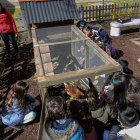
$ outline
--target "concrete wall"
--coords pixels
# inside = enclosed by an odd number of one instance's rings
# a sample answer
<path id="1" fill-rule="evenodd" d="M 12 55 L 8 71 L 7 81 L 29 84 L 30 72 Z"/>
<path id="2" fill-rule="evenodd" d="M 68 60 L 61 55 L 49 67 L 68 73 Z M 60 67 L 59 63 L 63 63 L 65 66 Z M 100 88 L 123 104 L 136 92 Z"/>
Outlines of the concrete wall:
<path id="1" fill-rule="evenodd" d="M 17 0 L 0 0 L 0 4 L 1 2 L 2 4 L 5 8 L 11 9 L 16 7 L 17 8 L 21 7 L 19 5 L 19 1 Z"/>

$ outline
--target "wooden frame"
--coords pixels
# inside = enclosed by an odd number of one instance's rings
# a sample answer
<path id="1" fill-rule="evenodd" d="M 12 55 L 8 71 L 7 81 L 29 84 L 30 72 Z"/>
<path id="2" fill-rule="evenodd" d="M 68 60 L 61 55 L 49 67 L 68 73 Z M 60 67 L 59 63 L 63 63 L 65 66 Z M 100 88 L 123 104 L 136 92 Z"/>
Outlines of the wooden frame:
<path id="1" fill-rule="evenodd" d="M 118 63 L 114 60 L 96 44 L 88 38 L 74 25 L 72 25 L 71 29 L 78 35 L 84 38 L 80 39 L 78 39 L 65 42 L 61 42 L 62 43 L 73 43 L 79 41 L 77 40 L 84 41 L 83 40 L 90 45 L 94 46 L 94 47 L 99 54 L 105 62 L 108 61 L 108 64 L 107 64 L 93 68 L 88 68 L 76 71 L 72 71 L 64 73 L 54 75 L 52 65 L 51 59 L 49 53 L 48 44 L 42 44 L 42 45 L 37 43 L 36 34 L 34 29 L 32 30 L 33 38 L 34 49 L 35 57 L 36 68 L 38 77 L 37 79 L 40 87 L 46 87 L 51 85 L 55 85 L 66 82 L 72 81 L 89 77 L 92 77 L 98 75 L 109 73 L 122 70 L 121 69 L 121 67 L 119 63 Z M 47 63 L 42 59 L 42 55 L 47 54 L 49 54 L 44 57 L 48 57 L 46 61 L 47 61 Z M 47 50 L 46 53 L 43 53 L 42 48 L 40 47 L 44 47 L 43 51 L 44 50 Z M 88 57 L 88 51 L 86 54 L 86 57 Z M 56 44 L 61 44 L 60 43 L 53 43 Z M 49 45 L 53 45 L 52 43 Z M 88 63 L 87 60 L 86 63 Z M 86 64 L 87 66 L 89 65 L 87 64 Z M 48 70 L 47 68 L 48 66 Z"/>

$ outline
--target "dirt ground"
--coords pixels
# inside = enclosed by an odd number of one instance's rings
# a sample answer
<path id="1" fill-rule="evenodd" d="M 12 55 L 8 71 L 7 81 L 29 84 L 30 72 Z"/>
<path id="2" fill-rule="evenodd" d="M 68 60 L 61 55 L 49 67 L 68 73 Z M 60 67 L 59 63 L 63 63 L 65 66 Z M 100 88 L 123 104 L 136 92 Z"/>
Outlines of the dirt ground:
<path id="1" fill-rule="evenodd" d="M 33 46 L 32 42 L 28 41 L 27 40 L 26 34 L 20 34 L 18 40 L 21 58 L 17 61 L 14 57 L 10 60 L 6 60 L 6 55 L 2 60 L 6 65 L 6 69 L 4 75 L 1 79 L 5 81 L 5 85 L 2 89 L 4 92 L 0 94 L 3 96 L 3 100 L 9 90 L 14 83 L 19 80 L 24 80 L 28 82 L 29 84 L 29 93 L 32 93 L 36 98 L 40 100 L 38 87 L 35 75 L 35 67 L 33 50 Z M 135 46 L 131 46 L 129 39 L 137 38 L 140 37 L 140 34 L 139 29 L 136 25 L 132 27 L 122 28 L 122 32 L 121 36 L 117 37 L 111 37 L 112 41 L 112 46 L 116 47 L 118 50 L 122 50 L 124 54 L 120 59 L 123 60 L 128 63 L 128 67 L 133 71 L 134 75 L 140 78 L 140 74 L 139 69 L 140 71 L 140 65 L 137 61 L 137 60 L 140 56 L 140 46 L 139 48 Z M 23 130 L 17 130 L 4 125 L 3 124 L 1 128 L 0 126 L 0 140 L 29 140 L 36 140 L 37 138 L 39 125 L 39 121 L 41 108 L 39 108 L 34 111 L 37 112 L 37 116 L 35 120 L 27 125 L 27 127 Z M 104 29 L 108 32 L 109 35 L 110 31 L 110 21 L 106 21 L 108 22 L 104 22 L 100 23 Z M 1 116 L 1 112 L 2 102 L 4 101 L 1 101 L 0 108 L 0 114 Z M 5 52 L 4 52 L 0 55 L 4 56 Z M 14 51 L 13 54 L 14 56 Z"/>
<path id="2" fill-rule="evenodd" d="M 140 36 L 139 27 L 137 26 L 133 26 L 129 27 L 125 27 L 121 28 L 121 36 L 117 37 L 110 36 L 110 37 L 112 40 L 112 46 L 118 49 L 119 50 L 120 50 L 125 54 L 119 58 L 128 64 L 128 68 L 132 70 L 133 71 L 133 75 L 140 78 L 140 63 L 137 62 L 137 59 L 140 58 L 140 45 L 139 47 L 135 45 L 135 46 L 133 45 L 132 47 L 130 40 L 130 39 L 139 38 L 140 38 Z M 106 21 L 108 22 L 99 23 L 101 24 L 103 29 L 105 29 L 108 33 L 109 35 L 110 33 L 110 21 Z"/>

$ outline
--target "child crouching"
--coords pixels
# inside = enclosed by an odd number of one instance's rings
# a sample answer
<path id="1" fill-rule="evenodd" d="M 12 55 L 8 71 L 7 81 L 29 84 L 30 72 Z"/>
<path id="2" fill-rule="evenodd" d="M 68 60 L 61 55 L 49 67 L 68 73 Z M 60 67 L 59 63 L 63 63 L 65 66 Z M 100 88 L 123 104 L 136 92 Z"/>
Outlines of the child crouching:
<path id="1" fill-rule="evenodd" d="M 18 81 L 13 87 L 8 94 L 7 98 L 6 99 L 5 103 L 2 108 L 2 121 L 4 124 L 17 129 L 24 129 L 25 127 L 25 125 L 18 125 L 20 124 L 24 124 L 30 122 L 35 119 L 36 115 L 36 113 L 32 111 L 36 106 L 36 104 L 40 101 L 36 101 L 32 94 L 27 94 L 28 88 L 29 88 L 27 83 L 22 81 Z"/>
<path id="2" fill-rule="evenodd" d="M 78 122 L 82 127 L 84 131 L 85 135 L 85 140 L 98 140 L 98 136 L 94 128 L 93 120 L 92 119 L 89 114 L 82 109 L 82 105 L 81 102 L 77 101 L 78 100 L 74 100 L 70 102 L 70 106 L 69 107 L 71 114 L 69 117 L 78 121 Z"/>
<path id="3" fill-rule="evenodd" d="M 49 136 L 49 140 L 81 140 L 85 140 L 84 135 L 84 133 L 82 127 L 75 121 L 69 118 L 67 118 L 66 113 L 66 104 L 62 97 L 58 96 L 53 96 L 55 97 L 50 97 L 47 102 L 47 107 L 48 115 L 45 121 L 45 129 L 48 136 Z"/>
<path id="4" fill-rule="evenodd" d="M 102 96 L 98 94 L 99 93 L 95 90 L 97 89 L 89 89 L 86 94 L 87 102 L 88 109 L 91 113 L 91 115 L 93 118 L 93 120 L 96 132 L 98 133 L 100 138 L 98 139 L 102 139 L 102 135 L 105 130 L 110 130 L 110 129 L 112 125 L 111 117 L 115 117 L 112 115 L 111 116 L 111 111 L 110 107 Z"/>

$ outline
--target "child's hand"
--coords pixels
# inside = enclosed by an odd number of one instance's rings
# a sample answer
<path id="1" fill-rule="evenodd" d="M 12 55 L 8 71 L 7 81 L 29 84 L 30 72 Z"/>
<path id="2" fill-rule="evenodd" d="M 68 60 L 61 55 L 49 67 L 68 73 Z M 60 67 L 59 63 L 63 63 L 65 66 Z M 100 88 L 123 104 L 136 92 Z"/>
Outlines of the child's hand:
<path id="1" fill-rule="evenodd" d="M 35 100 L 35 102 L 36 106 L 40 106 L 40 101 L 39 100 Z"/>
<path id="2" fill-rule="evenodd" d="M 84 58 L 80 61 L 81 65 L 85 60 L 85 58 Z"/>

